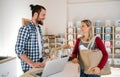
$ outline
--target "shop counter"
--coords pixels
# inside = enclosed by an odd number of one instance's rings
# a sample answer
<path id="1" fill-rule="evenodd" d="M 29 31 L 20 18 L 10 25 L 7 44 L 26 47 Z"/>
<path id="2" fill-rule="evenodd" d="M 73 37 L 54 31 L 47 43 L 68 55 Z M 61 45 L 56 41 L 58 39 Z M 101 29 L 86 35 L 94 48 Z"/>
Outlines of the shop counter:
<path id="1" fill-rule="evenodd" d="M 67 64 L 65 66 L 64 70 L 61 72 L 57 73 L 53 75 L 48 76 L 50 77 L 79 77 L 80 72 L 79 71 L 79 64 L 76 64 L 71 62 L 67 62 Z M 41 68 L 32 68 L 32 69 L 22 75 L 21 77 L 35 77 L 30 74 L 35 71 L 39 71 L 43 69 Z"/>

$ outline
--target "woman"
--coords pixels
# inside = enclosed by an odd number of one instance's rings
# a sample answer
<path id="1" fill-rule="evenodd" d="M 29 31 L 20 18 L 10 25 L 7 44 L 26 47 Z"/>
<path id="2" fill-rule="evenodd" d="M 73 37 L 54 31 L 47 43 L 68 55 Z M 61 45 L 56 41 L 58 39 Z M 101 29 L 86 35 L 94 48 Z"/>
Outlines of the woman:
<path id="1" fill-rule="evenodd" d="M 95 43 L 92 48 L 93 49 L 97 48 L 100 49 L 103 55 L 103 56 L 99 64 L 95 67 L 90 70 L 93 70 L 93 74 L 85 74 L 84 71 L 84 66 L 79 53 L 81 49 L 83 49 L 87 48 L 88 45 L 90 41 L 93 37 L 92 28 L 92 24 L 90 20 L 82 20 L 81 22 L 81 26 L 80 26 L 82 34 L 82 36 L 76 40 L 76 45 L 75 43 L 74 49 L 72 55 L 73 60 L 71 60 L 75 63 L 78 63 L 79 61 L 80 65 L 80 69 L 81 73 L 80 71 L 80 77 L 99 77 L 101 76 L 96 74 L 99 74 L 101 69 L 103 68 L 106 63 L 108 59 L 108 54 L 102 41 L 99 37 L 96 37 L 95 42 Z M 77 56 L 79 56 L 79 59 L 77 59 Z"/>

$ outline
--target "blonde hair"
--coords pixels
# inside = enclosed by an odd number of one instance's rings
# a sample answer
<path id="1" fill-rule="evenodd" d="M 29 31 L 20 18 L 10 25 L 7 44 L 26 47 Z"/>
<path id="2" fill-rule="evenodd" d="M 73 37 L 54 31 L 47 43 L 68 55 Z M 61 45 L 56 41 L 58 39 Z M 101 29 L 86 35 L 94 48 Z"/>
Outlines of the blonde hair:
<path id="1" fill-rule="evenodd" d="M 86 19 L 87 20 L 82 20 L 81 23 L 83 22 L 84 23 L 88 26 L 86 27 L 91 27 L 90 32 L 88 34 L 88 41 L 92 39 L 93 37 L 93 31 L 92 22 L 90 20 Z"/>

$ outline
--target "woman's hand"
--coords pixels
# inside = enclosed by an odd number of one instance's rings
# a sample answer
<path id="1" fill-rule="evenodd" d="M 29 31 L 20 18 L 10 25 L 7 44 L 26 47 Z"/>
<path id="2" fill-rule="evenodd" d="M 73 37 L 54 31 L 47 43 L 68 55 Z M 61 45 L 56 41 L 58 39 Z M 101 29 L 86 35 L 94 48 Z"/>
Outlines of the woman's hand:
<path id="1" fill-rule="evenodd" d="M 99 74 L 100 72 L 100 68 L 98 67 L 93 67 L 91 70 L 93 71 L 92 74 Z"/>
<path id="2" fill-rule="evenodd" d="M 75 58 L 71 61 L 74 63 L 79 63 L 79 62 L 78 58 Z"/>

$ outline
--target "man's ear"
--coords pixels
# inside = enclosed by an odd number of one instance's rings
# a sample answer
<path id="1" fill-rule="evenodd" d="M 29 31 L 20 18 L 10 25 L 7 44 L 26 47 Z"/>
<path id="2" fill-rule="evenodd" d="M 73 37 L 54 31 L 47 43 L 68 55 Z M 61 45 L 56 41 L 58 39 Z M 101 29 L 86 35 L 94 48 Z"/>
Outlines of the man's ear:
<path id="1" fill-rule="evenodd" d="M 38 13 L 36 11 L 34 14 L 35 19 L 36 18 L 38 17 Z"/>

